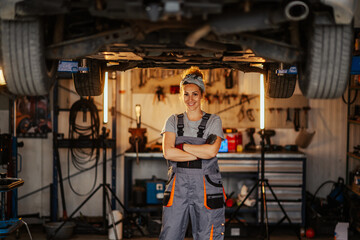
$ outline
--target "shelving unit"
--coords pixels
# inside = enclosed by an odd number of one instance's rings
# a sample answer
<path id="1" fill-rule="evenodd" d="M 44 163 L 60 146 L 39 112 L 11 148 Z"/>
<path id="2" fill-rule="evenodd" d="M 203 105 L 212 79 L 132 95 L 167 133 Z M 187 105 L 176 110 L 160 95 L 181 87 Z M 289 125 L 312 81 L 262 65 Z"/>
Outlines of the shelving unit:
<path id="1" fill-rule="evenodd" d="M 346 152 L 347 150 L 346 161 L 346 183 L 347 185 L 351 185 L 352 181 L 352 179 L 350 179 L 350 172 L 354 170 L 355 169 L 351 169 L 357 165 L 357 161 L 359 165 L 360 163 L 360 155 L 355 154 L 351 148 L 351 146 L 353 146 L 357 144 L 358 143 L 353 143 L 355 139 L 351 139 L 350 134 L 353 131 L 358 130 L 356 129 L 360 127 L 360 120 L 352 119 L 352 113 L 352 108 L 351 110 L 352 104 L 360 104 L 358 100 L 355 100 L 353 103 L 349 101 L 351 101 L 354 94 L 359 94 L 355 92 L 358 92 L 360 89 L 360 85 L 358 86 L 354 85 L 353 81 L 349 81 L 348 93 L 347 104 L 348 113 L 347 120 L 347 147 Z"/>
<path id="2" fill-rule="evenodd" d="M 53 91 L 53 110 L 54 108 L 53 122 L 53 180 L 51 192 L 51 200 L 50 198 L 51 211 L 50 215 L 51 221 L 58 221 L 58 204 L 59 206 L 58 193 L 59 189 L 58 186 L 61 180 L 58 174 L 58 165 L 57 161 L 60 161 L 59 157 L 56 153 L 62 148 L 68 149 L 71 148 L 91 148 L 95 146 L 99 147 L 102 151 L 102 161 L 106 160 L 106 149 L 111 149 L 111 184 L 108 184 L 113 192 L 116 192 L 116 119 L 116 114 L 112 115 L 111 135 L 107 137 L 103 137 L 106 135 L 102 135 L 97 139 L 65 139 L 59 135 L 59 115 L 63 112 L 69 112 L 71 109 L 60 108 L 59 104 L 58 87 L 59 89 L 58 82 L 56 82 Z M 103 192 L 103 224 L 105 228 L 106 216 L 105 190 Z M 116 200 L 114 195 L 111 195 L 111 209 L 116 209 Z M 106 184 L 106 176 L 107 172 L 106 167 L 103 167 L 103 183 Z"/>
<path id="3" fill-rule="evenodd" d="M 280 201 L 283 205 L 293 223 L 305 226 L 305 183 L 306 157 L 303 153 L 295 152 L 290 152 L 286 153 L 283 152 L 279 153 L 265 153 L 265 176 L 268 180 Z M 144 179 L 150 179 L 153 175 L 158 174 L 156 178 L 166 179 L 167 170 L 166 161 L 163 157 L 162 153 L 139 153 L 139 164 L 136 164 L 136 153 L 125 153 L 124 198 L 124 204 L 130 212 L 134 212 L 138 213 L 145 212 L 156 212 L 161 213 L 162 205 L 146 206 L 134 206 L 133 191 L 134 175 L 139 176 Z M 260 159 L 260 153 L 219 153 L 218 155 L 220 172 L 222 173 L 224 189 L 228 195 L 234 190 L 235 194 L 234 199 L 239 192 L 237 186 L 239 181 L 249 179 L 256 183 L 260 173 L 258 164 Z M 258 200 L 254 207 L 244 207 L 239 210 L 237 217 L 242 219 L 249 223 L 258 224 L 260 211 Z M 283 217 L 282 213 L 274 200 L 270 198 L 271 194 L 267 190 L 269 214 L 269 223 L 276 223 Z M 226 208 L 226 214 L 230 214 L 234 212 L 236 208 L 236 204 L 231 208 Z M 260 189 L 253 194 L 255 199 L 259 200 L 259 193 Z M 249 190 L 254 185 L 248 184 Z"/>

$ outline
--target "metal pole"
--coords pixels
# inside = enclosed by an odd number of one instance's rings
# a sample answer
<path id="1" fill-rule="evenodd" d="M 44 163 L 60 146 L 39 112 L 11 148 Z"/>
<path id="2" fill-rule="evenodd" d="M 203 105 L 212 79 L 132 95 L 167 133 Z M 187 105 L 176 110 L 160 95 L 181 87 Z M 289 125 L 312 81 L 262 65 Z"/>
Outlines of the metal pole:
<path id="1" fill-rule="evenodd" d="M 106 186 L 105 188 L 106 182 L 107 171 L 106 166 L 106 146 L 105 142 L 106 136 L 106 129 L 104 126 L 102 129 L 103 153 L 103 184 L 102 182 L 103 190 L 103 203 L 102 201 L 103 207 L 103 226 L 105 230 L 107 229 L 106 216 Z"/>
<path id="2" fill-rule="evenodd" d="M 13 104 L 13 129 L 12 148 L 12 157 L 13 167 L 14 165 L 13 172 L 10 174 L 15 178 L 19 177 L 18 176 L 17 171 L 18 168 L 17 163 L 17 144 L 16 125 L 16 99 L 14 99 Z M 18 214 L 18 206 L 17 197 L 18 193 L 17 188 L 13 190 L 12 199 L 12 216 L 13 218 L 17 218 Z"/>
<path id="3" fill-rule="evenodd" d="M 264 199 L 263 191 L 265 191 L 263 184 L 264 183 L 265 175 L 264 177 L 265 167 L 265 157 L 264 159 L 265 153 L 264 138 L 265 130 L 263 129 L 262 128 L 260 132 L 261 140 L 261 175 L 260 180 L 261 178 L 261 188 L 262 192 L 261 199 L 263 203 Z M 265 223 L 264 222 L 264 204 L 262 204 L 261 207 L 261 224 Z"/>
<path id="4" fill-rule="evenodd" d="M 115 79 L 115 88 L 113 92 L 114 93 L 113 95 L 115 99 L 115 103 L 113 107 L 112 105 L 112 112 L 111 110 L 112 118 L 112 138 L 114 141 L 114 145 L 112 148 L 112 172 L 111 187 L 114 193 L 115 192 L 116 194 L 116 177 L 117 179 L 116 172 L 117 165 L 116 162 L 116 152 L 117 146 L 116 142 L 117 128 L 116 129 L 117 123 L 116 111 L 117 101 L 117 94 L 118 84 L 117 77 Z M 112 209 L 116 209 L 116 200 L 114 196 L 112 194 L 111 199 L 111 203 Z M 117 72 L 116 75 L 117 76 Z"/>
<path id="5" fill-rule="evenodd" d="M 58 217 L 58 176 L 57 161 L 57 157 L 55 149 L 53 149 L 53 184 L 51 190 L 52 190 L 51 199 L 51 209 L 50 218 L 52 222 L 53 222 L 57 221 Z M 53 138 L 57 138 L 58 128 L 58 83 L 56 80 L 53 92 Z"/>

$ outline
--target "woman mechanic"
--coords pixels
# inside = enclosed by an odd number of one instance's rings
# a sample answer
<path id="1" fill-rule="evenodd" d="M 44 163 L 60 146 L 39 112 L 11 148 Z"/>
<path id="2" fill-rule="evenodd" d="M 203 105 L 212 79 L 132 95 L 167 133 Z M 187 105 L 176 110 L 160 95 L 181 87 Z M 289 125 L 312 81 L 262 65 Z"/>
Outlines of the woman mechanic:
<path id="1" fill-rule="evenodd" d="M 168 173 L 169 177 L 164 194 L 163 209 L 162 227 L 159 240 L 183 240 L 186 232 L 190 215 L 192 227 L 193 240 L 219 240 L 224 238 L 224 232 L 225 210 L 224 206 L 225 196 L 216 156 L 224 136 L 220 117 L 214 114 L 205 113 L 201 108 L 201 103 L 205 94 L 205 86 L 203 80 L 203 73 L 196 67 L 192 67 L 184 72 L 182 81 L 180 83 L 180 92 L 181 98 L 186 108 L 186 112 L 179 114 L 174 114 L 168 118 L 162 131 L 163 141 L 163 153 L 168 162 L 169 169 Z"/>

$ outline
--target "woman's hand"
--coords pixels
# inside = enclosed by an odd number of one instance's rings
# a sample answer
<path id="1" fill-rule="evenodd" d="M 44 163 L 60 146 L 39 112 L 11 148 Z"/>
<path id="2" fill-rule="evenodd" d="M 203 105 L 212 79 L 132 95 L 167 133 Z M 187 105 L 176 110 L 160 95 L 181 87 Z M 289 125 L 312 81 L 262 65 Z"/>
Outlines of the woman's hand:
<path id="1" fill-rule="evenodd" d="M 212 158 L 216 156 L 219 150 L 221 143 L 221 138 L 217 136 L 215 142 L 212 144 L 193 145 L 191 144 L 183 144 L 183 150 L 195 156 L 200 159 L 208 159 Z"/>
<path id="2" fill-rule="evenodd" d="M 166 159 L 177 162 L 191 161 L 197 159 L 197 157 L 183 150 L 183 145 L 185 144 L 180 144 L 175 146 L 176 134 L 172 132 L 165 132 L 163 135 L 163 154 L 165 158 Z"/>

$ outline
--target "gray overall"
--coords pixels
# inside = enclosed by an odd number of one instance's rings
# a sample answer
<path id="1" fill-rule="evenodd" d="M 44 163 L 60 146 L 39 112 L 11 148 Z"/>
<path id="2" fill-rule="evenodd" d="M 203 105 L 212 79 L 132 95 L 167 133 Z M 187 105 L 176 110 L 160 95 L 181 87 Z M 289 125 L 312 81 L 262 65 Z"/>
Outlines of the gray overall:
<path id="1" fill-rule="evenodd" d="M 217 157 L 209 159 L 202 159 L 186 162 L 177 162 L 169 161 L 169 179 L 167 183 L 164 195 L 163 208 L 162 227 L 159 240 L 183 240 L 186 232 L 190 215 L 193 239 L 196 240 L 224 240 L 225 207 L 224 206 L 225 196 L 222 184 L 221 176 L 217 162 Z M 178 119 L 176 145 L 181 143 L 196 144 L 203 144 L 207 141 L 202 138 L 210 114 L 205 114 L 199 126 L 198 137 L 193 137 L 183 136 L 183 114 L 179 114 Z"/>

